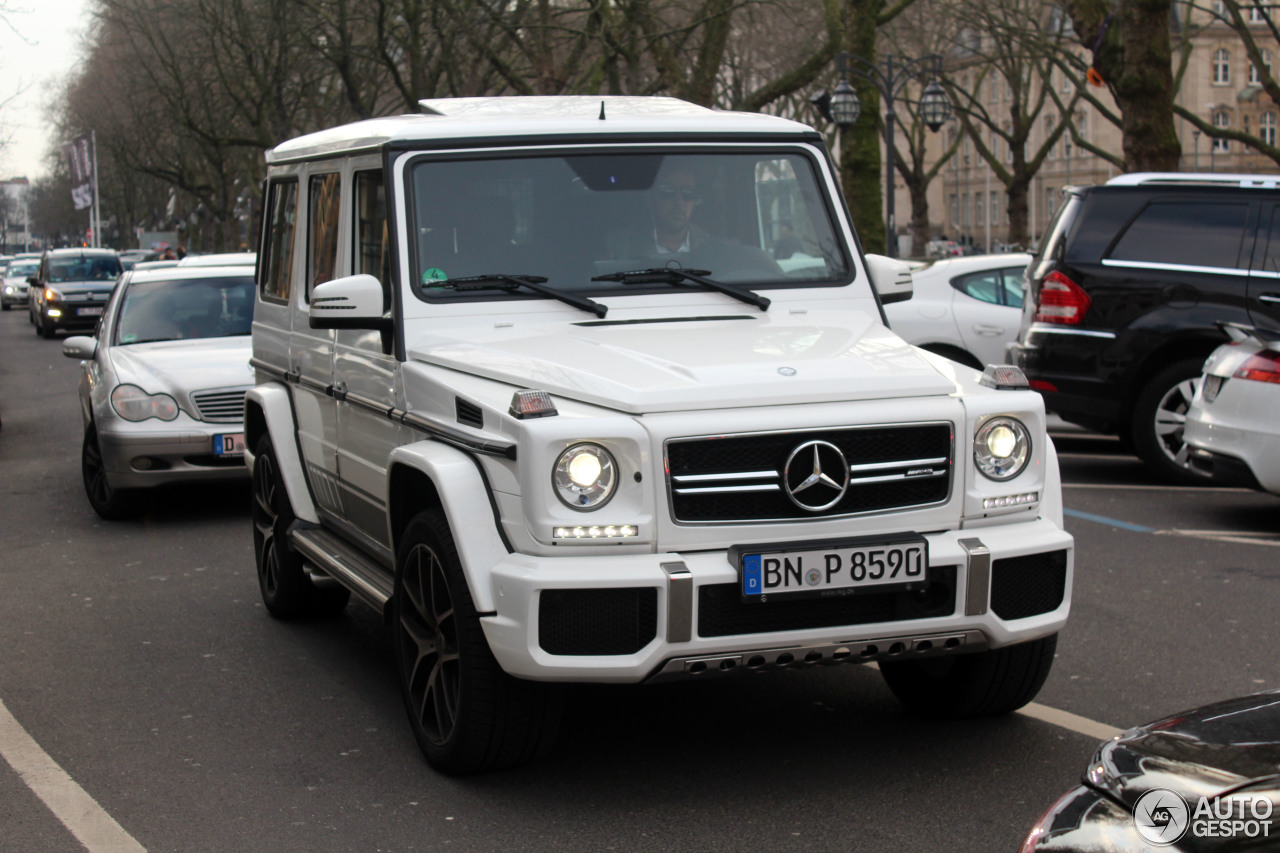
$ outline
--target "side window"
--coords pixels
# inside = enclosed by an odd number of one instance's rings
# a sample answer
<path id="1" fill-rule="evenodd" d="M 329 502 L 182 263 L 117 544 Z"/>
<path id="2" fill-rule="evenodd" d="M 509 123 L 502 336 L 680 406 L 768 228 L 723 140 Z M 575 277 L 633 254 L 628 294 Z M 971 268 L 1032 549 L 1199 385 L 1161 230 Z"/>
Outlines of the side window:
<path id="1" fill-rule="evenodd" d="M 1201 267 L 1238 268 L 1248 208 L 1246 203 L 1218 203 L 1195 201 L 1158 202 L 1149 203 L 1119 239 L 1110 255 L 1111 260 L 1185 265 Z"/>
<path id="2" fill-rule="evenodd" d="M 378 278 L 383 284 L 384 293 L 388 293 L 390 285 L 391 253 L 386 217 L 386 206 L 383 176 L 380 171 L 366 171 L 355 174 L 355 213 L 352 274 L 369 274 Z"/>
<path id="3" fill-rule="evenodd" d="M 309 244 L 307 300 L 316 285 L 332 280 L 336 274 L 341 202 L 341 176 L 336 173 L 312 176 L 309 183 Z"/>
<path id="4" fill-rule="evenodd" d="M 1267 272 L 1280 273 L 1280 205 L 1271 206 L 1270 218 L 1268 224 L 1269 232 L 1267 246 L 1261 269 Z"/>
<path id="5" fill-rule="evenodd" d="M 292 274 L 298 186 L 296 181 L 274 183 L 270 186 L 266 211 L 267 223 L 267 233 L 263 250 L 266 255 L 259 264 L 261 293 L 264 299 L 281 302 L 288 302 L 290 295 L 290 285 Z"/>
<path id="6" fill-rule="evenodd" d="M 1003 269 L 1003 283 L 1002 304 L 1021 309 L 1023 302 L 1025 268 L 1021 267 Z"/>
<path id="7" fill-rule="evenodd" d="M 952 286 L 971 297 L 987 303 L 1001 304 L 1002 277 L 1001 270 L 991 270 L 960 277 L 952 281 Z"/>

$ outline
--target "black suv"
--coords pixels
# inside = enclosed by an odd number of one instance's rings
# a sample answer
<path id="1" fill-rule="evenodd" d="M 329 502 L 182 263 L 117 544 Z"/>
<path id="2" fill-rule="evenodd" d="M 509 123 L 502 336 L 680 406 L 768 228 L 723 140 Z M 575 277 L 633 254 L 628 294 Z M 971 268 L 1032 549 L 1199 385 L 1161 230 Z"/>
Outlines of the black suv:
<path id="1" fill-rule="evenodd" d="M 1224 320 L 1280 330 L 1280 175 L 1148 174 L 1122 175 L 1101 186 L 1066 189 L 1064 203 L 1028 270 L 1028 291 L 1018 343 L 1010 345 L 1009 361 L 1020 365 L 1052 413 L 1088 429 L 1118 435 L 1154 470 L 1174 482 L 1205 482 L 1205 478 L 1187 467 L 1182 425 L 1207 356 L 1228 337 L 1216 324 Z"/>

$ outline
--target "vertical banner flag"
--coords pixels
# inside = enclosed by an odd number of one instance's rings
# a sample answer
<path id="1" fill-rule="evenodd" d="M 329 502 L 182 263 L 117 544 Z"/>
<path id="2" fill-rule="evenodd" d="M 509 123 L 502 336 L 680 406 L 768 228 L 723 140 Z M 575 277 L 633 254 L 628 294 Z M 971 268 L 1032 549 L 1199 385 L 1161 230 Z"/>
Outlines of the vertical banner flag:
<path id="1" fill-rule="evenodd" d="M 75 208 L 79 210 L 91 207 L 94 202 L 94 156 L 92 135 L 86 134 L 64 144 L 64 149 L 68 158 L 70 169 L 72 194 Z"/>

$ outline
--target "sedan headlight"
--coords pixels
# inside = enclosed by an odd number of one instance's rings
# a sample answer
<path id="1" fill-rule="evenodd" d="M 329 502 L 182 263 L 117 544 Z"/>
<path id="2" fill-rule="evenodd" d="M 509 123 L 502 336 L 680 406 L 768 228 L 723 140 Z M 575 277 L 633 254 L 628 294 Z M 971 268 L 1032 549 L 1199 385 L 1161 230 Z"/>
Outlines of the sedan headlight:
<path id="1" fill-rule="evenodd" d="M 149 394 L 136 385 L 125 384 L 117 387 L 113 390 L 110 397 L 113 408 L 125 420 L 137 422 L 152 418 L 157 418 L 164 421 L 172 421 L 178 416 L 179 410 L 176 400 L 168 394 Z"/>
<path id="2" fill-rule="evenodd" d="M 588 511 L 597 509 L 605 505 L 613 495 L 617 480 L 617 465 L 612 455 L 604 447 L 589 443 L 580 443 L 570 447 L 559 456 L 553 469 L 553 484 L 557 495 L 564 504 L 575 510 Z"/>
<path id="3" fill-rule="evenodd" d="M 990 480 L 1003 481 L 1012 479 L 1023 471 L 1031 457 L 1031 442 L 1029 432 L 1023 423 L 1014 418 L 1000 416 L 986 421 L 978 430 L 974 439 L 974 459 L 979 471 Z"/>

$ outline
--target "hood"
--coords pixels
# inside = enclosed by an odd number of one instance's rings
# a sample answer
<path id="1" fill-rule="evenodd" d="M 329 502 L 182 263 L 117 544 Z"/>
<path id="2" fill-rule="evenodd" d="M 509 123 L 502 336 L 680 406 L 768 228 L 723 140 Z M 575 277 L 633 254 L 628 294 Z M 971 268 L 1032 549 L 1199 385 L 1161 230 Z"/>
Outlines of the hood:
<path id="1" fill-rule="evenodd" d="M 639 413 L 756 405 L 764 401 L 774 405 L 954 394 L 957 386 L 918 355 L 916 351 L 865 312 L 851 311 L 811 315 L 758 314 L 689 319 L 676 317 L 630 321 L 595 321 L 496 328 L 478 336 L 474 326 L 457 336 L 436 332 L 413 341 L 408 348 L 411 359 L 626 412 Z"/>
<path id="2" fill-rule="evenodd" d="M 246 386 L 254 384 L 254 373 L 249 364 L 251 356 L 251 338 L 247 336 L 230 337 L 112 346 L 109 354 L 118 382 L 137 384 L 149 393 L 164 392 L 179 396 L 202 390 Z"/>
<path id="3" fill-rule="evenodd" d="M 115 286 L 115 280 L 109 281 L 73 282 L 58 282 L 45 285 L 50 289 L 65 295 L 90 294 L 109 294 Z"/>
<path id="4" fill-rule="evenodd" d="M 1086 781 L 1130 808 L 1143 793 L 1154 788 L 1168 788 L 1190 801 L 1242 788 L 1269 795 L 1275 802 L 1280 791 L 1280 690 L 1228 700 L 1178 714 L 1129 730 L 1099 747 L 1086 775 Z"/>

